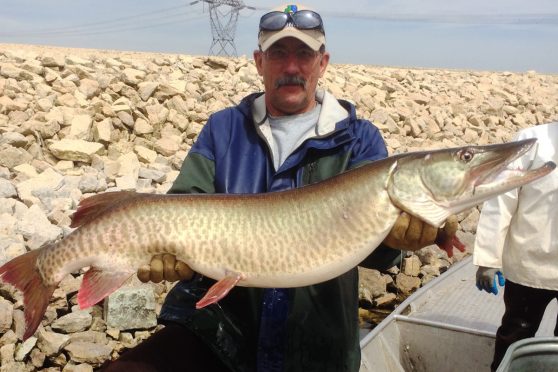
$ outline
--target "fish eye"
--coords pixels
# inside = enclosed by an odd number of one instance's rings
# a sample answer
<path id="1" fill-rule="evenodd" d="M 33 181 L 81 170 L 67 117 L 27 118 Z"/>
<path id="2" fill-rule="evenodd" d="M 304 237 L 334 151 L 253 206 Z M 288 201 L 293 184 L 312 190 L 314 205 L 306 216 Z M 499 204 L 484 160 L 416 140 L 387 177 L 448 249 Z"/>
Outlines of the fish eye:
<path id="1" fill-rule="evenodd" d="M 470 150 L 462 150 L 459 154 L 459 158 L 461 161 L 468 162 L 472 160 L 474 156 L 474 152 Z"/>

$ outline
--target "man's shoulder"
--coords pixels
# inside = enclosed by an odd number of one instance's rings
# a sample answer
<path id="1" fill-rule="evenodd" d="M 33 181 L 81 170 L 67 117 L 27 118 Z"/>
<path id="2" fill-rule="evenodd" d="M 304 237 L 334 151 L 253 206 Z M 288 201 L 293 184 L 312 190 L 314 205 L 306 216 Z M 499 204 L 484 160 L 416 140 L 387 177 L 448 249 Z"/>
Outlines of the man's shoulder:
<path id="1" fill-rule="evenodd" d="M 350 124 L 354 133 L 357 134 L 381 135 L 379 128 L 372 122 L 367 119 L 355 117 Z"/>

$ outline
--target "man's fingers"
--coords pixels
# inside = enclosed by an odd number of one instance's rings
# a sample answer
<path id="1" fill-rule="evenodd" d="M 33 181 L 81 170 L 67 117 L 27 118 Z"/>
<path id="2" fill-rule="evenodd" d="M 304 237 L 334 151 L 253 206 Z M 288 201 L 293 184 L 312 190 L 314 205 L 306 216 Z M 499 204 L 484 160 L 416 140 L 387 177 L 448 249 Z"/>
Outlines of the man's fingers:
<path id="1" fill-rule="evenodd" d="M 448 253 L 448 256 L 452 257 L 453 242 L 459 250 L 463 251 L 465 247 L 462 244 L 455 236 L 458 226 L 457 217 L 453 215 L 449 217 L 443 229 L 439 229 L 403 211 L 399 216 L 387 237 L 385 238 L 384 243 L 390 247 L 414 251 L 433 244 L 437 244 Z"/>
<path id="2" fill-rule="evenodd" d="M 409 217 L 409 222 L 407 230 L 405 236 L 405 240 L 413 245 L 418 244 L 420 242 L 422 234 L 423 226 L 423 222 L 421 221 L 417 218 L 413 217 Z"/>
<path id="3" fill-rule="evenodd" d="M 160 283 L 163 279 L 164 271 L 164 267 L 162 257 L 162 255 L 155 255 L 154 257 L 153 255 L 150 265 L 151 272 L 150 275 L 150 280 L 155 283 Z"/>
<path id="4" fill-rule="evenodd" d="M 435 241 L 438 233 L 438 228 L 435 227 L 426 223 L 424 223 L 422 227 L 422 235 L 420 241 L 420 246 L 423 247 L 434 244 Z"/>
<path id="5" fill-rule="evenodd" d="M 438 231 L 437 228 L 426 223 L 415 217 L 410 218 L 409 228 L 407 229 L 406 240 L 408 243 L 418 248 L 421 248 L 432 244 L 435 242 Z"/>
<path id="6" fill-rule="evenodd" d="M 402 212 L 399 216 L 389 234 L 384 241 L 384 243 L 393 248 L 409 250 L 416 250 L 428 245 L 433 244 L 436 238 L 438 229 L 424 222 L 418 218 L 412 216 L 405 212 Z"/>
<path id="7" fill-rule="evenodd" d="M 192 269 L 185 263 L 183 261 L 177 260 L 175 266 L 175 271 L 177 275 L 180 280 L 189 280 L 192 278 L 194 273 Z"/>
<path id="8" fill-rule="evenodd" d="M 455 235 L 459 226 L 458 220 L 456 215 L 450 215 L 447 219 L 443 229 L 450 237 Z"/>
<path id="9" fill-rule="evenodd" d="M 165 254 L 162 256 L 163 266 L 163 276 L 164 280 L 171 282 L 173 282 L 179 280 L 178 274 L 177 274 L 175 270 L 176 258 L 174 255 L 170 254 Z"/>
<path id="10" fill-rule="evenodd" d="M 164 280 L 171 282 L 192 278 L 194 273 L 192 269 L 185 263 L 176 259 L 176 256 L 169 254 L 161 254 L 153 256 L 149 265 L 145 265 L 139 268 L 137 272 L 138 279 L 143 282 L 146 283 L 150 281 L 155 283 L 159 283 Z"/>
<path id="11" fill-rule="evenodd" d="M 405 212 L 402 212 L 399 216 L 397 220 L 390 233 L 390 237 L 397 240 L 404 240 L 411 219 L 410 215 Z"/>
<path id="12" fill-rule="evenodd" d="M 138 279 L 142 282 L 145 283 L 149 282 L 150 278 L 150 266 L 148 265 L 144 265 L 138 269 L 137 274 Z"/>

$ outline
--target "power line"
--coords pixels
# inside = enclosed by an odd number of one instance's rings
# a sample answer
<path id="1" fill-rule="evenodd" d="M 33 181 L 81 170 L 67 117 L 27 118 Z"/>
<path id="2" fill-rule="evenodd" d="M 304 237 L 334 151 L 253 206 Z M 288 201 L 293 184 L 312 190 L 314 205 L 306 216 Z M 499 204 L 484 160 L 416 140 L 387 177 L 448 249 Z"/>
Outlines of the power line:
<path id="1" fill-rule="evenodd" d="M 74 26 L 70 26 L 62 28 L 52 29 L 46 29 L 42 31 L 31 31 L 20 33 L 13 32 L 9 33 L 0 33 L 0 37 L 49 37 L 58 36 L 62 37 L 69 36 L 83 36 L 109 33 L 158 27 L 173 24 L 183 23 L 186 21 L 202 18 L 203 14 L 193 14 L 190 12 L 176 13 L 162 17 L 153 17 L 139 24 L 137 19 L 132 19 L 127 22 L 122 22 L 114 25 L 112 21 L 105 21 L 102 25 L 82 27 Z M 175 20 L 170 20 L 174 18 L 179 18 Z"/>
<path id="2" fill-rule="evenodd" d="M 146 12 L 100 21 L 84 23 L 62 27 L 50 28 L 34 29 L 30 31 L 18 32 L 0 32 L 0 37 L 49 36 L 51 35 L 62 36 L 66 34 L 72 35 L 77 33 L 82 34 L 91 34 L 110 32 L 114 30 L 120 31 L 127 30 L 126 25 L 134 25 L 130 29 L 150 28 L 178 22 L 165 22 L 153 24 L 149 22 L 155 22 L 163 20 L 167 21 L 171 18 L 182 17 L 186 15 L 192 15 L 191 10 L 187 9 L 193 3 L 179 6 L 158 9 Z M 193 19 L 190 17 L 182 20 L 188 20 Z M 198 17 L 201 17 L 201 13 L 198 13 Z M 175 12 L 178 10 L 182 10 L 182 12 Z M 171 12 L 171 14 L 165 14 Z"/>
<path id="3" fill-rule="evenodd" d="M 161 27 L 173 24 L 184 24 L 184 22 L 201 18 L 201 15 L 193 17 L 187 18 L 182 18 L 172 21 L 167 21 L 155 23 L 146 24 L 142 25 L 132 25 L 112 26 L 112 27 L 100 30 L 84 30 L 72 32 L 61 32 L 45 34 L 38 33 L 28 34 L 24 36 L 34 38 L 41 37 L 49 36 L 68 37 L 77 37 L 94 35 L 107 34 L 113 34 L 119 32 L 148 29 L 153 28 Z"/>
<path id="4" fill-rule="evenodd" d="M 403 22 L 432 23 L 471 24 L 488 24 L 492 25 L 507 24 L 558 24 L 558 13 L 520 13 L 498 14 L 476 14 L 472 13 L 468 14 L 422 14 L 390 13 L 391 14 L 379 13 L 353 12 L 342 12 L 320 11 L 320 15 L 335 18 L 339 18 L 362 19 L 376 21 Z"/>

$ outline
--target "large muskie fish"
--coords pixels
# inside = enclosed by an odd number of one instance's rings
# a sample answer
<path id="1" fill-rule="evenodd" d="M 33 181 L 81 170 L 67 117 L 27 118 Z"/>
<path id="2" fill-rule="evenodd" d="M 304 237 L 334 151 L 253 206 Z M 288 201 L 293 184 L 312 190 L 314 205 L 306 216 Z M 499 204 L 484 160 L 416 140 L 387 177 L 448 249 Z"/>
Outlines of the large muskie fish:
<path id="1" fill-rule="evenodd" d="M 506 169 L 506 165 L 524 153 L 535 143 L 534 139 L 489 146 L 475 146 L 396 155 L 358 168 L 316 184 L 293 190 L 261 194 L 241 195 L 206 194 L 158 195 L 129 192 L 110 192 L 83 199 L 73 217 L 71 227 L 79 227 L 62 240 L 17 257 L 0 267 L 0 278 L 23 292 L 26 324 L 25 339 L 33 335 L 39 325 L 54 290 L 65 275 L 88 266 L 78 293 L 78 302 L 81 308 L 92 306 L 117 289 L 155 254 L 170 253 L 187 263 L 193 270 L 218 281 L 196 306 L 202 307 L 219 300 L 235 285 L 261 287 L 294 287 L 310 285 L 336 277 L 356 266 L 384 240 L 401 212 L 405 211 L 435 226 L 441 226 L 448 216 L 461 212 L 494 196 L 540 178 L 554 169 L 556 164 L 550 162 L 535 170 Z"/>

